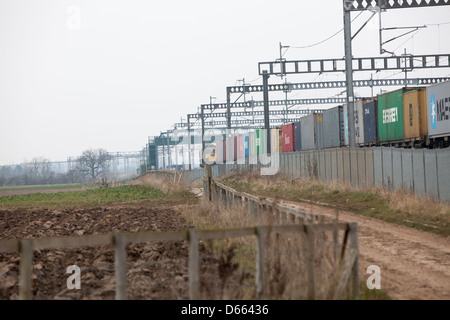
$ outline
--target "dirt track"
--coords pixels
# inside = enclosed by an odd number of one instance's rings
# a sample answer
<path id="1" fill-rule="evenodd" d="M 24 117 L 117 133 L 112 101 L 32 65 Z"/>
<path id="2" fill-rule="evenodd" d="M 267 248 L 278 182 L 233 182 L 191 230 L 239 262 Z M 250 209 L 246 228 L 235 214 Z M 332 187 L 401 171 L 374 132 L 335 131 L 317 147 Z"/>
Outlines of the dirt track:
<path id="1" fill-rule="evenodd" d="M 330 218 L 335 218 L 337 214 L 340 222 L 357 222 L 359 233 L 360 267 L 360 277 L 365 280 L 371 275 L 365 272 L 369 265 L 378 265 L 381 270 L 381 288 L 387 292 L 392 299 L 401 300 L 421 300 L 450 299 L 450 239 L 422 231 L 394 224 L 348 212 L 339 211 L 305 203 L 283 202 L 295 205 L 308 212 L 322 214 Z"/>

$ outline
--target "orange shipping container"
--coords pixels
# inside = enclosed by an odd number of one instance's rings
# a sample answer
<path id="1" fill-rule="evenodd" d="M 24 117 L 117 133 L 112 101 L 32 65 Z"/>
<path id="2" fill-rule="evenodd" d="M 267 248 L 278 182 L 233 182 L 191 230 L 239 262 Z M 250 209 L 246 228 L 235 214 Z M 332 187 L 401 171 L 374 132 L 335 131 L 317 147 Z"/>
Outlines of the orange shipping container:
<path id="1" fill-rule="evenodd" d="M 425 87 L 417 90 L 410 91 L 403 94 L 403 105 L 404 135 L 404 139 L 408 141 L 422 140 L 428 135 L 427 118 L 426 91 Z"/>

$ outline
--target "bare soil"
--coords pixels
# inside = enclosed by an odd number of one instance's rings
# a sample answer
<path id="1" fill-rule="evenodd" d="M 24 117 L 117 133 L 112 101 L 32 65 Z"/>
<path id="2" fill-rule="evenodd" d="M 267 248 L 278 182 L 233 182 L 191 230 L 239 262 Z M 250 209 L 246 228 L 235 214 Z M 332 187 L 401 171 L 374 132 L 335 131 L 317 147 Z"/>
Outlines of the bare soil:
<path id="1" fill-rule="evenodd" d="M 337 218 L 342 222 L 354 222 L 358 223 L 360 278 L 366 282 L 370 274 L 365 271 L 371 265 L 378 265 L 381 270 L 381 287 L 392 299 L 399 300 L 450 300 L 450 239 L 445 237 L 395 224 L 356 214 L 306 203 L 281 201 L 300 208 L 308 212 L 320 214 L 332 219 Z"/>
<path id="2" fill-rule="evenodd" d="M 78 191 L 82 191 L 87 189 L 83 187 L 84 188 L 77 188 L 57 189 L 32 189 L 26 190 L 28 189 L 20 190 L 10 190 L 0 191 L 0 197 L 4 196 L 8 196 L 21 195 L 33 193 L 54 193 L 61 192 Z"/>
<path id="3" fill-rule="evenodd" d="M 186 230 L 191 227 L 181 215 L 181 210 L 190 210 L 185 206 L 159 205 L 155 208 L 142 201 L 142 205 L 133 205 L 69 209 L 65 210 L 29 209 L 0 210 L 0 239 L 30 238 L 75 235 L 105 234 L 115 231 L 129 232 L 148 231 Z M 38 299 L 115 299 L 114 254 L 112 245 L 100 247 L 57 250 L 34 250 L 33 267 L 33 298 Z M 127 245 L 127 298 L 132 299 L 188 299 L 188 244 L 185 240 L 176 242 L 151 242 Z M 17 252 L 0 254 L 0 299 L 18 299 L 18 278 L 20 257 Z M 221 298 L 214 289 L 216 285 L 218 263 L 216 259 L 212 258 L 201 262 L 201 277 L 204 294 L 203 298 Z M 77 265 L 81 270 L 81 289 L 68 289 L 66 283 L 71 274 L 66 274 L 66 268 L 71 265 Z M 206 255 L 204 247 L 200 245 L 200 255 Z"/>

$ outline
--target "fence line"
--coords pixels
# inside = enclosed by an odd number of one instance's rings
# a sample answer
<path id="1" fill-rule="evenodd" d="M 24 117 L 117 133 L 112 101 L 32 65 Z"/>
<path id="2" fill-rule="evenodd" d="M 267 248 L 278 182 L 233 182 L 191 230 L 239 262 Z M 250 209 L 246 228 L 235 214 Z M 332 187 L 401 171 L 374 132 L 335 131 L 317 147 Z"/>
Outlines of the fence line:
<path id="1" fill-rule="evenodd" d="M 205 176 L 203 180 L 204 186 L 204 194 L 216 201 L 222 201 L 227 209 L 235 205 L 247 206 L 250 214 L 256 207 L 259 212 L 268 212 L 274 214 L 279 222 L 283 220 L 292 222 L 298 224 L 290 225 L 296 227 L 303 224 L 303 232 L 306 236 L 307 243 L 306 248 L 307 253 L 308 295 L 309 299 L 315 299 L 315 278 L 313 265 L 315 248 L 314 247 L 314 231 L 317 227 L 323 230 L 328 230 L 333 232 L 333 239 L 336 249 L 337 237 L 337 223 L 335 219 L 333 224 L 324 224 L 324 216 L 315 214 L 307 213 L 301 210 L 284 205 L 272 200 L 262 197 L 255 196 L 244 192 L 239 192 L 231 188 L 212 179 L 212 172 L 211 167 L 207 165 L 205 168 Z M 359 294 L 359 264 L 358 233 L 356 223 L 347 223 L 345 230 L 343 251 L 341 253 L 341 262 L 337 273 L 340 277 L 337 283 L 333 297 L 338 300 L 349 279 L 351 283 L 351 295 L 356 298 Z M 350 237 L 350 245 L 349 252 L 345 255 L 345 245 Z M 257 264 L 257 277 L 261 277 L 261 283 L 263 283 L 263 275 L 258 273 L 259 268 L 263 268 Z M 289 232 L 287 228 L 279 231 L 281 232 Z M 258 247 L 258 252 L 260 249 L 263 256 L 263 249 Z M 240 197 L 240 203 L 235 199 Z M 320 224 L 310 224 L 315 222 Z"/>
<path id="2" fill-rule="evenodd" d="M 200 264 L 199 259 L 199 240 L 252 236 L 256 236 L 256 272 L 255 283 L 257 296 L 261 296 L 264 291 L 264 239 L 271 233 L 280 233 L 284 234 L 294 232 L 306 234 L 308 253 L 308 258 L 306 262 L 308 270 L 308 298 L 315 299 L 314 266 L 314 233 L 322 231 L 329 231 L 336 232 L 340 230 L 345 232 L 341 256 L 344 258 L 348 239 L 350 237 L 349 248 L 351 256 L 341 260 L 338 282 L 340 291 L 336 291 L 335 298 L 339 298 L 350 277 L 353 282 L 357 282 L 357 228 L 355 223 L 331 223 L 329 224 L 299 224 L 264 226 L 215 230 L 199 230 L 193 229 L 180 231 L 158 232 L 114 233 L 103 235 L 97 235 L 73 237 L 60 237 L 8 240 L 0 240 L 0 253 L 15 251 L 20 251 L 19 294 L 20 299 L 32 299 L 32 293 L 33 251 L 39 249 L 75 248 L 82 247 L 92 247 L 109 244 L 114 246 L 115 256 L 116 299 L 126 299 L 126 253 L 125 248 L 126 244 L 151 241 L 190 241 L 189 252 L 189 299 L 199 299 Z M 352 296 L 357 297 L 359 293 L 358 287 L 352 286 L 351 291 Z"/>

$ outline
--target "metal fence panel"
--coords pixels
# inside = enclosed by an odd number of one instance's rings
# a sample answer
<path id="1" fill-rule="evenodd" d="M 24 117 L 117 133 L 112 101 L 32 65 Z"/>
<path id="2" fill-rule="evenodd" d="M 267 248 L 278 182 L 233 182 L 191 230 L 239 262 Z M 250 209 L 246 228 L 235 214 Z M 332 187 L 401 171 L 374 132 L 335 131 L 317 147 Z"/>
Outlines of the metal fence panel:
<path id="1" fill-rule="evenodd" d="M 343 148 L 342 150 L 343 176 L 343 180 L 347 182 L 351 182 L 351 171 L 350 173 L 351 167 L 351 159 L 350 155 L 349 148 Z"/>
<path id="2" fill-rule="evenodd" d="M 391 148 L 392 156 L 392 166 L 393 174 L 392 172 L 393 180 L 393 186 L 394 190 L 398 190 L 402 188 L 403 186 L 403 180 L 402 173 L 403 169 L 402 158 L 402 149 L 396 148 Z"/>
<path id="3" fill-rule="evenodd" d="M 375 186 L 374 177 L 374 157 L 373 148 L 364 148 L 365 163 L 366 177 L 366 186 L 369 187 Z"/>
<path id="4" fill-rule="evenodd" d="M 450 181 L 449 176 L 450 178 L 450 148 L 445 149 L 436 150 L 437 158 L 437 163 L 438 181 L 440 201 L 450 201 Z"/>
<path id="5" fill-rule="evenodd" d="M 406 190 L 414 190 L 414 181 L 413 160 L 413 156 L 412 149 L 402 149 L 402 179 L 403 181 L 402 188 Z"/>
<path id="6" fill-rule="evenodd" d="M 425 181 L 424 150 L 422 149 L 414 149 L 412 150 L 413 156 L 413 169 L 414 191 L 417 193 L 425 193 L 426 189 Z"/>
<path id="7" fill-rule="evenodd" d="M 425 170 L 426 192 L 427 194 L 436 198 L 439 198 L 438 182 L 437 165 L 437 161 L 436 150 L 424 150 Z"/>
<path id="8" fill-rule="evenodd" d="M 358 172 L 357 170 L 358 176 L 358 186 L 361 187 L 365 187 L 366 185 L 366 169 L 365 152 L 365 148 L 360 148 L 356 149 L 356 155 L 358 166 Z"/>
<path id="9" fill-rule="evenodd" d="M 383 185 L 383 171 L 382 152 L 382 148 L 380 147 L 374 147 L 373 149 L 372 147 L 373 157 L 374 177 L 374 185 L 377 187 L 382 187 Z"/>
<path id="10" fill-rule="evenodd" d="M 350 156 L 350 179 L 352 186 L 358 187 L 358 169 L 359 165 L 357 157 L 357 150 L 354 148 L 349 148 Z"/>
<path id="11" fill-rule="evenodd" d="M 383 147 L 381 148 L 382 152 L 382 156 L 383 176 L 383 186 L 389 189 L 393 189 L 393 178 L 392 157 L 392 149 L 388 147 Z"/>

